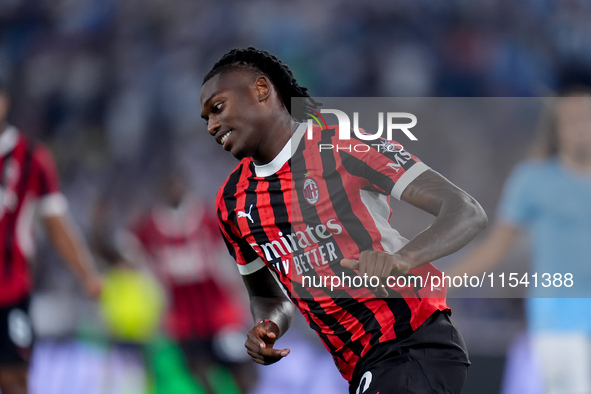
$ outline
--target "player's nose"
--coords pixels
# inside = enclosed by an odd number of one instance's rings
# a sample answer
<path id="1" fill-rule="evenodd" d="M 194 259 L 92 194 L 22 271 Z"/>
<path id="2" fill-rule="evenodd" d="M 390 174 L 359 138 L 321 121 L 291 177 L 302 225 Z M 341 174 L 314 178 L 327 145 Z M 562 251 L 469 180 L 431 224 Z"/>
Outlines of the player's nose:
<path id="1" fill-rule="evenodd" d="M 210 116 L 207 123 L 207 128 L 210 135 L 215 136 L 220 127 L 220 124 L 218 120 L 214 117 Z"/>

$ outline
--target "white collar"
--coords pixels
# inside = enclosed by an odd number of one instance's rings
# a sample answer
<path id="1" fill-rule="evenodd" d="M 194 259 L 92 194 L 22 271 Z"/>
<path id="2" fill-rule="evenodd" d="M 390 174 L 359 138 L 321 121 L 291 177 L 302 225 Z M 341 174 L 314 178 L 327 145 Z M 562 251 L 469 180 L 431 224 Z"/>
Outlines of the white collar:
<path id="1" fill-rule="evenodd" d="M 4 156 L 10 152 L 16 145 L 18 138 L 18 132 L 14 126 L 8 126 L 0 135 L 0 156 Z"/>
<path id="2" fill-rule="evenodd" d="M 300 123 L 290 139 L 276 157 L 269 163 L 262 165 L 254 165 L 255 171 L 257 177 L 266 177 L 274 174 L 293 156 L 292 144 L 295 144 L 294 148 L 296 148 L 305 132 L 307 128 L 307 123 Z"/>

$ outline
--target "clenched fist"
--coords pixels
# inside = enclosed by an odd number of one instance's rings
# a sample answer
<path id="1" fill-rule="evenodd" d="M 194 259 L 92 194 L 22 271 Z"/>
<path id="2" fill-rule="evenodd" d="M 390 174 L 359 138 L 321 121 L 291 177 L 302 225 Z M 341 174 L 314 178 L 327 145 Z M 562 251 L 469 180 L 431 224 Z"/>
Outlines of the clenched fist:
<path id="1" fill-rule="evenodd" d="M 347 259 L 341 260 L 341 266 L 358 271 L 358 275 L 363 277 L 365 274 L 369 277 L 374 276 L 380 278 L 380 283 L 378 287 L 372 290 L 379 296 L 387 297 L 388 293 L 386 289 L 387 279 L 390 276 L 395 276 L 407 274 L 410 269 L 410 264 L 402 256 L 385 252 L 373 250 L 368 250 L 360 252 L 359 260 Z"/>

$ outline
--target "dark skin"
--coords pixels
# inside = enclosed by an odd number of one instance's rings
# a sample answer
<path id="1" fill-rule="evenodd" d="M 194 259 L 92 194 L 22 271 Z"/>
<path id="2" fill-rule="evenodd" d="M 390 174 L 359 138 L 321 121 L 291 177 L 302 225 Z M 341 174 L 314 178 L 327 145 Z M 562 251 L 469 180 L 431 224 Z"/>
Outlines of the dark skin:
<path id="1" fill-rule="evenodd" d="M 238 70 L 216 75 L 203 85 L 201 95 L 201 117 L 206 120 L 208 132 L 221 144 L 222 137 L 229 132 L 232 132 L 223 146 L 224 149 L 229 151 L 239 160 L 245 157 L 252 157 L 256 164 L 265 164 L 270 162 L 281 150 L 290 138 L 292 129 L 295 123 L 285 108 L 279 96 L 271 82 L 266 76 L 255 76 L 249 70 Z M 274 138 L 267 138 L 270 134 Z"/>
<path id="2" fill-rule="evenodd" d="M 358 260 L 342 259 L 341 266 L 358 271 L 359 275 L 378 276 L 384 284 L 387 277 L 406 274 L 412 269 L 457 251 L 473 239 L 487 225 L 487 218 L 482 208 L 474 199 L 435 171 L 427 170 L 411 182 L 402 193 L 402 200 L 435 216 L 434 222 L 394 254 L 373 250 L 362 251 Z M 250 157 L 258 164 L 268 163 L 277 155 L 289 140 L 294 123 L 271 81 L 266 76 L 258 76 L 243 70 L 219 74 L 203 85 L 201 96 L 202 117 L 206 120 L 209 133 L 220 143 L 229 130 L 233 130 L 223 146 L 237 158 Z M 262 269 L 252 274 L 242 277 L 249 292 L 252 312 L 255 321 L 268 319 L 273 322 L 259 323 L 249 330 L 245 345 L 250 356 L 257 363 L 267 365 L 278 361 L 289 354 L 289 349 L 273 349 L 274 343 L 290 326 L 295 308 L 281 291 L 268 269 Z M 383 285 L 374 290 L 377 296 L 387 296 L 388 292 Z"/>
<path id="3" fill-rule="evenodd" d="M 290 349 L 277 349 L 273 347 L 275 342 L 290 326 L 294 315 L 295 307 L 288 298 L 284 295 L 274 279 L 268 269 L 261 269 L 253 274 L 242 276 L 249 294 L 251 312 L 256 322 L 267 319 L 272 321 L 258 324 L 248 331 L 245 346 L 253 361 L 263 365 L 268 365 L 276 362 L 290 353 Z"/>

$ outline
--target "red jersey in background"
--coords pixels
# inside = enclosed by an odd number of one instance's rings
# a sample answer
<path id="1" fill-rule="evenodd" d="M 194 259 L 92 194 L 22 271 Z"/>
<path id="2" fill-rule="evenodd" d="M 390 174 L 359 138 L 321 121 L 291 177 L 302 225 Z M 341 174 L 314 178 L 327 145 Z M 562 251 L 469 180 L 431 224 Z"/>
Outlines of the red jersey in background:
<path id="1" fill-rule="evenodd" d="M 36 215 L 46 216 L 62 214 L 67 210 L 67 203 L 60 191 L 57 173 L 53 159 L 49 151 L 41 144 L 32 142 L 14 127 L 10 126 L 0 134 L 0 299 L 0 306 L 12 304 L 28 296 L 31 290 L 31 283 L 29 264 L 35 253 L 32 224 Z"/>
<path id="2" fill-rule="evenodd" d="M 215 334 L 227 326 L 242 326 L 244 322 L 243 306 L 233 298 L 234 291 L 229 289 L 227 284 L 220 280 L 220 252 L 220 237 L 216 222 L 208 214 L 205 205 L 194 198 L 186 198 L 178 208 L 173 208 L 162 205 L 153 208 L 133 226 L 132 231 L 139 241 L 146 253 L 152 268 L 167 290 L 169 297 L 169 306 L 165 324 L 168 331 L 176 340 L 197 339 L 211 340 Z"/>

